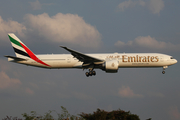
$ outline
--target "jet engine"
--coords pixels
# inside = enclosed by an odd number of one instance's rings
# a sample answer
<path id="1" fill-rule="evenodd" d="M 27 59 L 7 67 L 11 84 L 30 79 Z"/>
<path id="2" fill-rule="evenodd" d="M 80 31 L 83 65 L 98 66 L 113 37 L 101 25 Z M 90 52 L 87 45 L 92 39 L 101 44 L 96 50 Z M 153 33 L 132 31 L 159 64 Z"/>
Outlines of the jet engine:
<path id="1" fill-rule="evenodd" d="M 110 61 L 106 61 L 103 65 L 103 70 L 107 72 L 108 73 L 114 73 L 118 72 L 118 68 L 119 62 L 116 60 L 112 60 Z"/>

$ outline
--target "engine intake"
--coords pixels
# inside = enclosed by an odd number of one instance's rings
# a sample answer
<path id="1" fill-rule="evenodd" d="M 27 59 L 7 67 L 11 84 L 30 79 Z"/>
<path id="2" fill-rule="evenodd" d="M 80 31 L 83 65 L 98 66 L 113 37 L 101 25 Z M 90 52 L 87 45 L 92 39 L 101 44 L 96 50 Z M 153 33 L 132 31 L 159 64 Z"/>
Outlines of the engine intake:
<path id="1" fill-rule="evenodd" d="M 103 65 L 103 70 L 107 72 L 108 73 L 117 73 L 118 72 L 118 68 L 119 62 L 116 60 L 112 60 L 110 61 L 106 61 Z"/>

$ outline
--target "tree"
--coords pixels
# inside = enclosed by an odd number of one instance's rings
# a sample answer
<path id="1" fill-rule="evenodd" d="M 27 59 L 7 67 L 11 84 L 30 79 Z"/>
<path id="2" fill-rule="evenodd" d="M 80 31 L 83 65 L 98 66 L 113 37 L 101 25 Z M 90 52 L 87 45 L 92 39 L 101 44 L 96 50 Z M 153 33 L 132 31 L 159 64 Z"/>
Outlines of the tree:
<path id="1" fill-rule="evenodd" d="M 42 120 L 53 120 L 54 119 L 52 115 L 50 114 L 54 111 L 49 110 L 47 113 L 46 112 Z"/>
<path id="2" fill-rule="evenodd" d="M 70 120 L 83 120 L 83 119 L 74 115 L 70 115 L 70 114 L 65 107 L 61 106 L 62 112 L 61 110 L 61 114 L 56 113 L 58 114 L 58 120 L 64 120 L 68 118 Z"/>
<path id="3" fill-rule="evenodd" d="M 26 120 L 32 120 L 38 118 L 37 115 L 38 114 L 34 111 L 31 111 L 31 115 L 30 115 L 26 113 L 22 114 L 22 115 L 25 119 Z"/>
<path id="4" fill-rule="evenodd" d="M 37 120 L 35 119 L 40 120 L 38 119 L 43 120 L 54 120 L 53 115 L 52 117 L 51 113 L 54 112 L 58 115 L 58 120 L 85 120 L 83 118 L 75 116 L 76 115 L 70 115 L 66 108 L 62 106 L 61 107 L 62 110 L 61 113 L 57 113 L 57 112 L 53 110 L 54 111 L 48 110 L 50 111 L 46 112 L 44 116 L 42 116 L 38 114 L 34 111 L 33 112 L 32 110 L 30 115 L 26 113 L 22 114 L 25 119 L 26 120 Z"/>
<path id="5" fill-rule="evenodd" d="M 61 106 L 61 113 L 57 113 L 57 112 L 53 110 L 54 111 L 48 110 L 50 111 L 46 112 L 44 116 L 42 116 L 38 114 L 34 111 L 33 112 L 32 110 L 30 115 L 26 113 L 22 114 L 25 119 L 26 120 L 54 120 L 53 115 L 52 117 L 51 113 L 54 112 L 58 115 L 58 120 L 140 120 L 138 115 L 134 114 L 130 114 L 132 113 L 129 111 L 127 112 L 120 109 L 116 110 L 114 110 L 110 112 L 104 111 L 106 110 L 97 109 L 96 112 L 90 113 L 89 114 L 83 113 L 79 114 L 79 116 L 71 115 L 70 114 L 65 107 Z M 151 118 L 150 118 L 146 120 L 151 120 Z"/>
<path id="6" fill-rule="evenodd" d="M 140 120 L 139 116 L 135 115 L 136 114 L 131 114 L 130 111 L 126 112 L 120 109 L 118 110 L 116 110 L 109 112 L 103 110 L 97 109 L 97 111 L 92 114 L 81 113 L 80 116 L 86 120 Z"/>

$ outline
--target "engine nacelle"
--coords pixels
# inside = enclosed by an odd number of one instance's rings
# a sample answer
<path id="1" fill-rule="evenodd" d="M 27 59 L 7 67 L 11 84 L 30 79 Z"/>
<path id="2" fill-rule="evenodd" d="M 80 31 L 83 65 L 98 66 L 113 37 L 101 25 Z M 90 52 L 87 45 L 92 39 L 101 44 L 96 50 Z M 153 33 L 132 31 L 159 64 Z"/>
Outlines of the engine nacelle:
<path id="1" fill-rule="evenodd" d="M 108 73 L 114 73 L 118 72 L 118 68 L 119 62 L 116 60 L 112 60 L 110 61 L 106 61 L 103 66 L 103 70 L 107 72 Z"/>

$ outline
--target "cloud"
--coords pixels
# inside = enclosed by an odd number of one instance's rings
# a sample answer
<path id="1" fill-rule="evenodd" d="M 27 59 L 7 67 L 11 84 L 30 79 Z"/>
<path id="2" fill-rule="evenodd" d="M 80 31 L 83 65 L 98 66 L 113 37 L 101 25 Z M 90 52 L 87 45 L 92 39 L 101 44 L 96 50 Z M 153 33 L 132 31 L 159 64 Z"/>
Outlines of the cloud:
<path id="1" fill-rule="evenodd" d="M 42 7 L 41 3 L 37 0 L 34 2 L 29 2 L 33 10 L 40 10 Z"/>
<path id="2" fill-rule="evenodd" d="M 164 4 L 163 0 L 150 0 L 147 4 L 148 7 L 150 11 L 154 14 L 159 14 L 162 9 L 163 11 L 164 5 Z"/>
<path id="3" fill-rule="evenodd" d="M 76 45 L 80 45 L 80 46 L 96 48 L 100 46 L 101 42 L 101 35 L 96 28 L 85 22 L 82 17 L 77 16 L 79 15 L 69 14 L 65 14 L 59 13 L 54 16 L 50 17 L 48 14 L 44 13 L 43 14 L 37 15 L 35 15 L 29 14 L 24 17 L 25 25 L 27 28 L 27 33 L 32 35 L 39 36 L 43 39 L 53 42 L 60 43 L 70 43 Z"/>
<path id="4" fill-rule="evenodd" d="M 131 88 L 127 86 L 128 87 L 123 86 L 119 89 L 118 94 L 119 95 L 122 97 L 127 98 L 139 97 L 137 98 L 142 97 L 144 96 L 140 94 L 136 94 L 132 91 L 134 90 L 129 89 Z"/>
<path id="5" fill-rule="evenodd" d="M 169 120 L 179 120 L 180 118 L 180 113 L 177 107 L 178 106 L 171 106 L 169 110 L 169 114 L 171 119 Z"/>
<path id="6" fill-rule="evenodd" d="M 18 34 L 23 36 L 23 30 L 26 30 L 26 27 L 22 24 L 21 24 L 16 21 L 14 21 L 10 19 L 6 20 L 8 21 L 3 20 L 1 16 L 0 17 L 0 27 L 1 25 L 0 30 L 0 39 L 3 41 L 7 40 L 7 33 L 11 32 L 15 33 L 19 33 Z"/>
<path id="7" fill-rule="evenodd" d="M 128 0 L 127 2 L 127 0 L 123 2 L 118 5 L 118 9 L 121 11 L 124 11 L 126 9 L 131 7 L 131 8 L 133 7 L 140 6 L 148 8 L 153 14 L 159 14 L 162 9 L 163 11 L 164 5 L 164 4 L 163 0 L 148 0 L 150 1 L 136 0 L 137 1 Z"/>
<path id="8" fill-rule="evenodd" d="M 6 42 L 8 38 L 7 35 L 9 32 L 18 33 L 18 38 L 35 39 L 31 37 L 33 36 L 37 39 L 45 40 L 51 43 L 56 42 L 54 43 L 63 44 L 72 44 L 78 46 L 92 48 L 98 48 L 102 43 L 101 39 L 101 35 L 95 27 L 85 22 L 82 17 L 79 16 L 75 14 L 65 14 L 59 13 L 54 16 L 50 17 L 47 13 L 44 13 L 39 15 L 35 15 L 29 14 L 25 15 L 23 23 L 19 23 L 16 21 L 10 20 L 6 21 L 1 18 L 1 15 L 0 18 L 0 40 L 6 40 Z"/>
<path id="9" fill-rule="evenodd" d="M 11 70 L 10 66 L 6 58 L 6 61 L 2 59 L 0 59 L 0 70 L 3 71 Z"/>
<path id="10" fill-rule="evenodd" d="M 116 47 L 138 47 L 151 49 L 160 50 L 173 50 L 175 51 L 180 50 L 180 44 L 176 44 L 176 45 L 169 42 L 157 41 L 156 39 L 149 36 L 144 36 L 146 37 L 140 36 L 134 39 L 136 40 L 133 41 L 129 41 L 126 43 L 125 43 L 121 41 L 117 41 L 115 44 Z"/>
<path id="11" fill-rule="evenodd" d="M 119 4 L 118 7 L 120 10 L 120 11 L 124 11 L 124 9 L 131 7 L 135 7 L 136 5 L 145 6 L 145 2 L 141 0 L 137 1 L 127 0 L 129 1 L 125 1 Z"/>
<path id="12" fill-rule="evenodd" d="M 130 6 L 134 6 L 135 3 L 133 1 L 129 0 L 130 1 L 125 1 L 119 4 L 118 7 L 121 11 L 124 11 L 124 9 L 129 7 Z"/>
<path id="13" fill-rule="evenodd" d="M 17 87 L 22 84 L 20 80 L 11 78 L 4 72 L 2 70 L 0 73 L 0 89 L 7 89 L 11 88 L 9 89 Z"/>
<path id="14" fill-rule="evenodd" d="M 33 2 L 29 2 L 32 9 L 35 10 L 41 10 L 43 6 L 47 6 L 45 7 L 50 6 L 55 4 L 53 3 L 41 3 L 37 0 Z"/>
<path id="15" fill-rule="evenodd" d="M 5 92 L 5 93 L 9 91 L 9 93 L 14 95 L 15 94 L 24 94 L 33 95 L 34 93 L 35 92 L 31 89 L 30 88 L 38 89 L 38 86 L 34 83 L 29 83 L 29 85 L 27 86 L 23 83 L 19 80 L 21 79 L 13 78 L 7 75 L 10 74 L 11 76 L 20 77 L 25 75 L 21 73 L 20 73 L 16 70 L 15 69 L 17 68 L 15 68 L 7 61 L 0 59 L 0 91 L 2 91 L 1 93 Z"/>
<path id="16" fill-rule="evenodd" d="M 26 87 L 25 92 L 31 95 L 35 94 L 34 93 L 34 91 L 29 88 L 27 88 Z"/>

